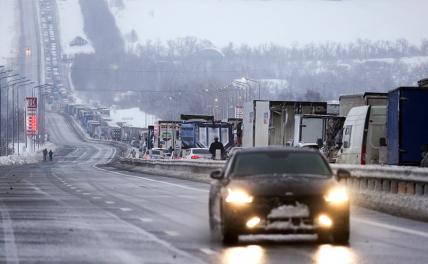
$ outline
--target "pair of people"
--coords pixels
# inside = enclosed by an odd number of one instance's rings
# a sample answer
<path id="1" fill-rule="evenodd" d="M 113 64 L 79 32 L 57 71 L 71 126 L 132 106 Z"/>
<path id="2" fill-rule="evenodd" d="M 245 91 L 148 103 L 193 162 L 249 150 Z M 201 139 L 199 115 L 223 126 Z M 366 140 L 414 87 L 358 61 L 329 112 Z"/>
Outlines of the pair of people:
<path id="1" fill-rule="evenodd" d="M 50 149 L 48 153 L 48 150 L 45 148 L 43 151 L 43 160 L 46 161 L 47 159 L 48 154 L 49 156 L 49 160 L 52 161 L 53 159 L 53 151 L 51 150 Z"/>

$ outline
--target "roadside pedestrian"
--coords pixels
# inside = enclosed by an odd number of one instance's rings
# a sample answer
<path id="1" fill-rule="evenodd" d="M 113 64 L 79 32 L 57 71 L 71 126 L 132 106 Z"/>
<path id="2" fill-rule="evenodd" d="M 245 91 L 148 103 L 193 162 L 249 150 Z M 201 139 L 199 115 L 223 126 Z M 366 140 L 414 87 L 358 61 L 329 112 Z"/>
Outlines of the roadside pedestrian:
<path id="1" fill-rule="evenodd" d="M 209 151 L 212 155 L 213 159 L 222 159 L 224 158 L 225 150 L 223 145 L 220 141 L 219 143 L 219 139 L 216 135 L 214 138 L 214 142 L 210 145 Z M 220 155 L 217 154 L 217 150 L 221 151 L 220 152 Z"/>
<path id="2" fill-rule="evenodd" d="M 42 152 L 43 154 L 43 160 L 46 161 L 47 160 L 47 156 L 48 152 L 46 148 L 45 149 L 44 148 Z"/>
<path id="3" fill-rule="evenodd" d="M 53 152 L 51 149 L 48 154 L 49 154 L 49 158 L 51 162 L 53 159 Z"/>

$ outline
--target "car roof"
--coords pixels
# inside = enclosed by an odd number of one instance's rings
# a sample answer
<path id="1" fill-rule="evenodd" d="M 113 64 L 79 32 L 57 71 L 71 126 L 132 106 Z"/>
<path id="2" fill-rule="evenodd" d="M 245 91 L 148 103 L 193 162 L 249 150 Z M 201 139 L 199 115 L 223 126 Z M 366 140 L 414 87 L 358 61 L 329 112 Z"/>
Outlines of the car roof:
<path id="1" fill-rule="evenodd" d="M 237 154 L 248 153 L 270 152 L 290 152 L 315 153 L 319 153 L 319 152 L 313 149 L 307 148 L 291 147 L 285 146 L 270 146 L 268 147 L 261 147 L 245 148 L 241 149 Z"/>

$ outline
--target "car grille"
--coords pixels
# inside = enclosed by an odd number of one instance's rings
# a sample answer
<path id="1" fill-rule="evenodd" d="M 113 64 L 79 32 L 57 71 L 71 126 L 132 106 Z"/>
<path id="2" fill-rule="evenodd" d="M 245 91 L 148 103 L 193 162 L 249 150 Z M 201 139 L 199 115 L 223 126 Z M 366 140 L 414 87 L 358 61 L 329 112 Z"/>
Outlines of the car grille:
<path id="1" fill-rule="evenodd" d="M 318 204 L 322 201 L 323 201 L 321 196 L 259 196 L 261 197 L 256 197 L 254 203 L 256 203 L 262 205 L 268 205 L 272 207 L 277 207 L 283 205 L 295 205 L 297 202 L 308 205 L 310 208 L 314 205 Z"/>

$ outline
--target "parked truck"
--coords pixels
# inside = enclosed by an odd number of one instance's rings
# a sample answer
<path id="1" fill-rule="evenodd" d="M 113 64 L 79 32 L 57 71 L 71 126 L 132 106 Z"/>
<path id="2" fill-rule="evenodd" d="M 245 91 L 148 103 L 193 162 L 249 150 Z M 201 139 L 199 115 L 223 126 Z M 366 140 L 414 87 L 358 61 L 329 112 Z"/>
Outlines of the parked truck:
<path id="1" fill-rule="evenodd" d="M 181 124 L 180 135 L 182 143 L 182 148 L 186 149 L 189 148 L 208 148 L 213 141 L 214 143 L 214 137 L 219 137 L 219 141 L 223 143 L 223 144 L 226 149 L 230 148 L 234 145 L 233 128 L 232 124 L 225 122 L 217 121 L 213 122 L 199 121 L 186 121 Z"/>
<path id="2" fill-rule="evenodd" d="M 422 153 L 428 144 L 428 112 L 426 108 L 428 103 L 428 89 L 421 87 L 400 87 L 388 93 L 387 126 L 387 138 L 388 164 L 393 165 L 419 165 L 422 159 Z"/>
<path id="3" fill-rule="evenodd" d="M 343 128 L 343 132 L 341 146 L 337 159 L 337 163 L 358 164 L 382 164 L 386 163 L 386 136 L 387 106 L 375 106 L 366 105 L 354 107 L 348 112 Z"/>
<path id="4" fill-rule="evenodd" d="M 252 147 L 276 145 L 292 145 L 294 139 L 295 127 L 295 114 L 326 114 L 327 108 L 327 102 L 321 102 L 289 101 L 275 101 L 255 100 L 245 104 L 244 107 L 242 147 Z"/>
<path id="5" fill-rule="evenodd" d="M 294 135 L 293 146 L 311 145 L 320 147 L 330 162 L 335 162 L 337 150 L 336 144 L 339 137 L 340 139 L 345 117 L 334 115 L 325 115 L 303 114 L 297 114 L 295 117 Z"/>
<path id="6" fill-rule="evenodd" d="M 154 128 L 154 146 L 155 148 L 170 149 L 170 148 L 175 149 L 179 139 L 179 134 L 180 126 L 182 122 L 180 121 L 159 121 L 155 123 Z"/>

